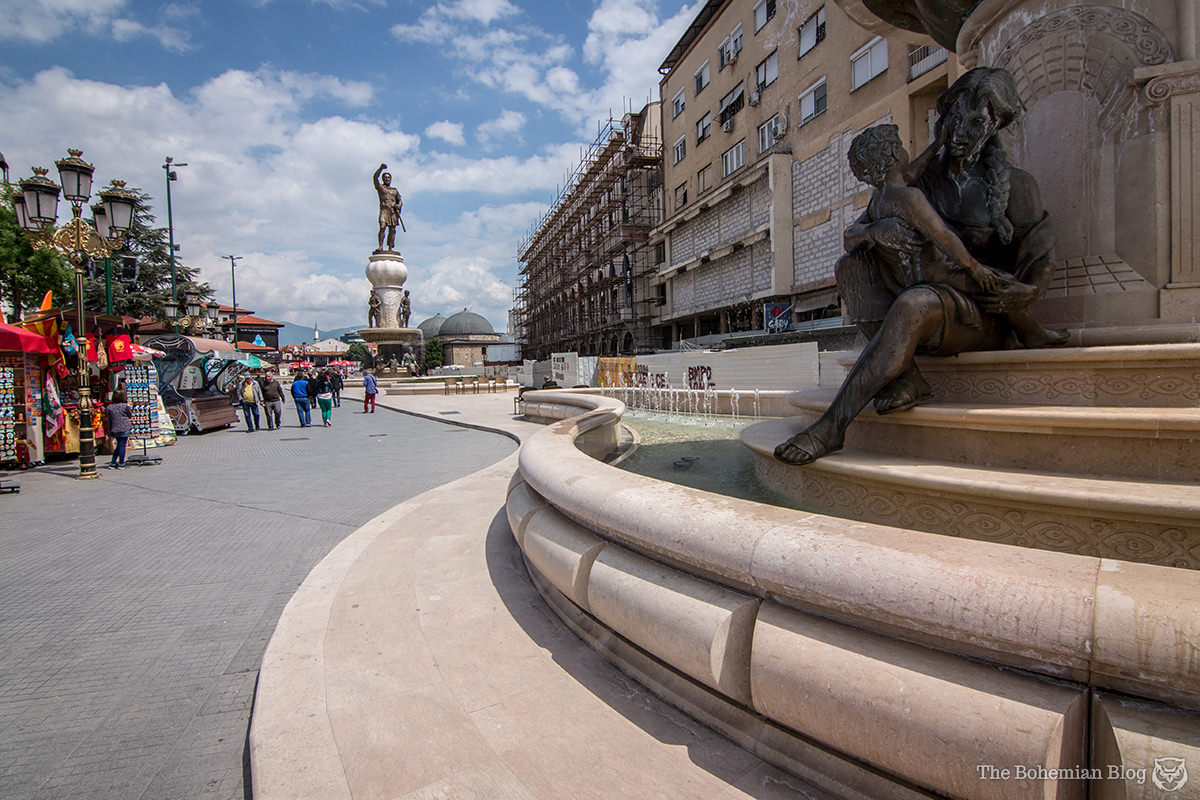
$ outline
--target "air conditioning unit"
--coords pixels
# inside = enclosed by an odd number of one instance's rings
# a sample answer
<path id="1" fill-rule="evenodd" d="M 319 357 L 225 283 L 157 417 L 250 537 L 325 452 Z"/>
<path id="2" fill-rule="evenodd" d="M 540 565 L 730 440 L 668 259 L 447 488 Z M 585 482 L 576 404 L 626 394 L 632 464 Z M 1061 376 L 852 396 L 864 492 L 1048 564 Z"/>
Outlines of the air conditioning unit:
<path id="1" fill-rule="evenodd" d="M 724 122 L 722 127 L 725 132 L 732 132 L 734 129 L 734 119 L 735 118 L 731 117 Z"/>
<path id="2" fill-rule="evenodd" d="M 772 127 L 772 136 L 777 140 L 783 138 L 787 131 L 787 124 L 785 120 L 777 118 Z"/>
<path id="3" fill-rule="evenodd" d="M 748 100 L 749 106 L 755 106 L 759 105 L 760 101 L 760 93 L 757 91 L 755 91 L 750 93 Z"/>

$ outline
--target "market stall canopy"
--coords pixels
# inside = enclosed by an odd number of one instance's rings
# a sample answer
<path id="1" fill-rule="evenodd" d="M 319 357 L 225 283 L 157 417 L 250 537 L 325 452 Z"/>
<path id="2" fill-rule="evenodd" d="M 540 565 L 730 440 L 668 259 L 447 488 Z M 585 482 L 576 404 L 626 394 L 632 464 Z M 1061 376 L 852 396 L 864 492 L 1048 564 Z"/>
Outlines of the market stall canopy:
<path id="1" fill-rule="evenodd" d="M 256 356 L 250 354 L 239 360 L 237 363 L 244 365 L 252 369 L 258 369 L 262 367 L 263 361 Z"/>
<path id="2" fill-rule="evenodd" d="M 222 340 L 200 337 L 189 336 L 183 337 L 191 341 L 197 353 L 203 355 L 231 361 L 237 361 L 243 356 L 230 344 Z"/>
<path id="3" fill-rule="evenodd" d="M 52 354 L 58 353 L 58 348 L 46 337 L 23 328 L 0 322 L 0 350 L 21 351 L 26 352 Z"/>
<path id="4" fill-rule="evenodd" d="M 154 358 L 161 358 L 167 354 L 163 351 L 148 347 L 133 342 L 130 346 L 133 359 L 139 361 L 148 361 Z"/>

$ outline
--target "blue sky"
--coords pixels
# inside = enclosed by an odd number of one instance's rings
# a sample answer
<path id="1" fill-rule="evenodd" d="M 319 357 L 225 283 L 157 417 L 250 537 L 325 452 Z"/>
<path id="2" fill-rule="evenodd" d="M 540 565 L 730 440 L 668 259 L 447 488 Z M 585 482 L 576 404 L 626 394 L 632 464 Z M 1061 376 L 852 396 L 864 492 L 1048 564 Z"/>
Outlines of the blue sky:
<path id="1" fill-rule="evenodd" d="M 32 165 L 49 167 L 72 146 L 97 166 L 96 187 L 118 177 L 153 194 L 160 224 L 166 225 L 164 156 L 186 163 L 171 189 L 175 232 L 184 262 L 197 267 L 222 301 L 230 301 L 229 254 L 242 255 L 237 274 L 238 304 L 268 318 L 327 328 L 365 324 L 368 283 L 362 272 L 376 239 L 377 202 L 370 175 L 384 161 L 403 195 L 407 235 L 398 233 L 397 244 L 408 266 L 415 322 L 470 307 L 504 331 L 517 275 L 517 248 L 597 132 L 597 121 L 657 98 L 658 66 L 699 8 L 674 0 L 451 0 L 421 3 L 380 0 L 202 0 L 161 4 L 127 0 L 0 0 L 0 146 L 15 179 L 28 177 Z M 60 203 L 60 222 L 70 212 Z"/>

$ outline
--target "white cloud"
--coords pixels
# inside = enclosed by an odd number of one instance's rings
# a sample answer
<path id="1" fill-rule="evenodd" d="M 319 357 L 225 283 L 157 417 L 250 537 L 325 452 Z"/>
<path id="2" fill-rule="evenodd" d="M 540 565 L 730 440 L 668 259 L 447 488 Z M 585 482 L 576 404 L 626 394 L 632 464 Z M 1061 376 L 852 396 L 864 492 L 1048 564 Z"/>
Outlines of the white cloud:
<path id="1" fill-rule="evenodd" d="M 519 14 L 521 10 L 507 0 L 456 0 L 456 2 L 441 4 L 435 6 L 448 16 L 461 19 L 470 19 L 487 26 L 498 18 Z"/>
<path id="2" fill-rule="evenodd" d="M 476 137 L 483 145 L 492 145 L 499 139 L 516 137 L 524 126 L 526 120 L 525 115 L 519 112 L 506 109 L 496 118 L 480 124 L 476 130 Z"/>
<path id="3" fill-rule="evenodd" d="M 455 123 L 447 121 L 438 121 L 428 126 L 425 130 L 425 135 L 434 138 L 440 139 L 452 145 L 461 145 L 465 144 L 463 125 L 459 123 Z"/>
<path id="4" fill-rule="evenodd" d="M 127 5 L 127 0 L 40 0 L 36 3 L 23 0 L 0 0 L 0 18 L 5 21 L 0 27 L 0 39 L 24 40 L 41 43 L 51 41 L 70 29 L 106 27 L 116 13 Z"/>
<path id="5" fill-rule="evenodd" d="M 391 33 L 400 41 L 439 45 L 461 64 L 457 76 L 492 89 L 511 94 L 553 111 L 585 133 L 628 100 L 635 108 L 657 96 L 657 67 L 695 16 L 699 0 L 660 20 L 654 0 L 599 0 L 588 22 L 588 35 L 580 53 L 554 36 L 529 24 L 508 28 L 490 26 L 505 14 L 480 14 L 472 18 L 488 28 L 473 28 L 454 21 L 455 13 L 472 20 L 461 10 L 469 0 L 454 4 L 440 3 L 426 10 L 415 23 L 395 25 Z M 487 8 L 492 0 L 479 0 Z M 495 0 L 504 7 L 508 0 Z M 571 63 L 581 59 L 580 67 Z"/>
<path id="6" fill-rule="evenodd" d="M 273 70 L 227 71 L 189 92 L 178 95 L 165 85 L 121 86 L 78 78 L 58 67 L 41 72 L 28 81 L 0 84 L 0 129 L 9 132 L 4 149 L 15 178 L 27 177 L 29 165 L 49 166 L 70 147 L 83 147 L 85 158 L 97 165 L 96 186 L 116 176 L 151 194 L 158 225 L 166 225 L 163 156 L 186 162 L 172 188 L 175 233 L 183 263 L 198 267 L 224 303 L 231 299 L 227 253 L 242 254 L 237 277 L 238 301 L 268 319 L 334 327 L 364 323 L 369 288 L 362 271 L 377 239 L 377 201 L 370 176 L 383 160 L 405 198 L 406 233 L 397 242 L 410 266 L 410 286 L 414 291 L 414 320 L 468 306 L 502 328 L 513 291 L 501 276 L 512 272 L 516 250 L 529 222 L 545 209 L 542 204 L 483 206 L 444 223 L 430 209 L 461 192 L 501 198 L 525 191 L 547 196 L 577 158 L 578 143 L 556 145 L 528 158 L 421 152 L 419 136 L 384 122 L 333 115 L 306 120 L 302 112 L 315 97 L 360 102 L 361 86 L 325 76 Z M 519 131 L 521 114 L 498 116 L 497 129 Z M 136 135 L 128 134 L 131 119 L 137 121 Z"/>

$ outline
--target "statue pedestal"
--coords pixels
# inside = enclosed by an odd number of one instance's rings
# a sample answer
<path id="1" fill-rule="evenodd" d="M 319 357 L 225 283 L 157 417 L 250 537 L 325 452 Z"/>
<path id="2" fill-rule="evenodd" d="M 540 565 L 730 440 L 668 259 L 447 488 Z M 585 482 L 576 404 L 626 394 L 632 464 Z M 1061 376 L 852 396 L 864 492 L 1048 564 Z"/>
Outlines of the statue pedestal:
<path id="1" fill-rule="evenodd" d="M 397 364 L 404 364 L 405 354 L 412 354 L 414 358 L 419 358 L 418 348 L 421 343 L 422 331 L 418 328 L 375 328 L 359 329 L 358 333 L 366 342 L 378 345 L 375 360 L 376 365 L 387 365 L 394 359 Z"/>
<path id="2" fill-rule="evenodd" d="M 404 293 L 403 286 L 408 274 L 408 270 L 401 255 L 394 251 L 376 251 L 369 257 L 365 275 L 372 284 L 374 293 L 380 300 L 379 318 L 376 327 L 358 330 L 364 340 L 377 346 L 376 365 L 388 365 L 394 360 L 397 365 L 404 364 L 406 354 L 419 359 L 418 347 L 421 343 L 422 331 L 418 328 L 405 327 L 401 323 L 401 305 Z"/>

